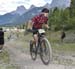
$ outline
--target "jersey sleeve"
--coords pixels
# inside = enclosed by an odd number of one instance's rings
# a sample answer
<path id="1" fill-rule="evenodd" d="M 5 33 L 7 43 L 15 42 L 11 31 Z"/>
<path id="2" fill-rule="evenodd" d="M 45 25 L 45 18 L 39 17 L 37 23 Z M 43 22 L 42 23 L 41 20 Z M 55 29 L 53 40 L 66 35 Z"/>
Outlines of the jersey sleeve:
<path id="1" fill-rule="evenodd" d="M 36 16 L 34 17 L 30 20 L 34 23 L 38 22 L 37 21 L 37 17 Z"/>

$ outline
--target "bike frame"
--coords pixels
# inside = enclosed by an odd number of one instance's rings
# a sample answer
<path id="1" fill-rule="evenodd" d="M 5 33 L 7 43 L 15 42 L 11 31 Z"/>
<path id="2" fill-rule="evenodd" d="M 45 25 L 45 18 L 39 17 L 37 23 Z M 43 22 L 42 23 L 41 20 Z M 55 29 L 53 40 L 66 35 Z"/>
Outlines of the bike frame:
<path id="1" fill-rule="evenodd" d="M 38 47 L 37 45 L 36 50 L 37 52 L 39 48 L 41 51 L 41 45 L 40 47 L 41 43 L 40 43 L 43 37 L 44 38 L 45 37 L 45 33 L 39 34 L 38 32 Z"/>

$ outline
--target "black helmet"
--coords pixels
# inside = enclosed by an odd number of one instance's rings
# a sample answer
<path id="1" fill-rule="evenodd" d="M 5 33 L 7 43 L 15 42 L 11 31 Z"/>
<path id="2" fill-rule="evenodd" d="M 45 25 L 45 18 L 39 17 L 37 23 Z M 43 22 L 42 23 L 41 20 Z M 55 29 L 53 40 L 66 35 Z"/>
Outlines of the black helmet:
<path id="1" fill-rule="evenodd" d="M 49 13 L 49 10 L 47 8 L 43 8 L 41 12 Z"/>

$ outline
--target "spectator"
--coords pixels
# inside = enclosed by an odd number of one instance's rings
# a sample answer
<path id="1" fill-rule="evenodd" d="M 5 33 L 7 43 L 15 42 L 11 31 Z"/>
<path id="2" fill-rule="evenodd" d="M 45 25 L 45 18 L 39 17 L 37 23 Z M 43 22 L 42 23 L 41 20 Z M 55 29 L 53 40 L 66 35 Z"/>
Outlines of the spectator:
<path id="1" fill-rule="evenodd" d="M 0 28 L 0 52 L 2 52 L 2 50 L 4 43 L 4 33 L 2 28 Z"/>
<path id="2" fill-rule="evenodd" d="M 63 41 L 66 36 L 65 32 L 63 30 L 61 33 L 61 39 L 62 43 Z"/>

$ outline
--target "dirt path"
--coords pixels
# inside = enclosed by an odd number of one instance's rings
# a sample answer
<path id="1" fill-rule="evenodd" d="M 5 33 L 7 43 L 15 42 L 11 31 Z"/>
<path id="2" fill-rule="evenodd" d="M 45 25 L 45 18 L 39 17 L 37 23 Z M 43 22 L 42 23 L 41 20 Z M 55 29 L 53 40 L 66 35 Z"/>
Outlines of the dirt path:
<path id="1" fill-rule="evenodd" d="M 75 67 L 74 66 L 66 65 L 67 64 L 63 65 L 59 65 L 56 60 L 55 62 L 56 58 L 57 60 L 60 59 L 59 63 L 63 61 L 64 59 L 65 58 L 65 60 L 69 57 L 64 57 L 64 55 L 62 58 L 62 55 L 58 56 L 58 54 L 55 54 L 53 62 L 47 66 L 44 65 L 41 61 L 39 57 L 39 55 L 36 61 L 31 60 L 31 58 L 29 53 L 29 49 L 28 42 L 30 41 L 26 40 L 24 44 L 25 44 L 26 47 L 24 49 L 24 46 L 22 46 L 22 42 L 18 40 L 11 40 L 7 42 L 6 41 L 5 47 L 6 45 L 6 49 L 7 49 L 10 56 L 10 63 L 19 67 L 19 69 L 75 69 Z M 16 41 L 17 41 L 17 42 L 16 43 Z M 70 56 L 70 58 L 71 58 L 71 57 Z M 62 60 L 61 61 L 61 59 L 62 59 Z"/>

